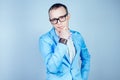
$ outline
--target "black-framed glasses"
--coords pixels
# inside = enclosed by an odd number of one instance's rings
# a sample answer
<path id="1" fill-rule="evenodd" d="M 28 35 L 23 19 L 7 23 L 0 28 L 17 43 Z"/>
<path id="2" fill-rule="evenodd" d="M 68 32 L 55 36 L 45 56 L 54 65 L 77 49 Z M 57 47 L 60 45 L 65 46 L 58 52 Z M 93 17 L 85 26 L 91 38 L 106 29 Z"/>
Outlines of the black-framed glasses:
<path id="1" fill-rule="evenodd" d="M 59 19 L 60 22 L 64 22 L 66 20 L 66 16 L 69 14 L 67 12 L 65 15 L 61 16 L 58 18 L 49 19 L 51 20 L 49 21 L 53 24 L 57 24 Z"/>

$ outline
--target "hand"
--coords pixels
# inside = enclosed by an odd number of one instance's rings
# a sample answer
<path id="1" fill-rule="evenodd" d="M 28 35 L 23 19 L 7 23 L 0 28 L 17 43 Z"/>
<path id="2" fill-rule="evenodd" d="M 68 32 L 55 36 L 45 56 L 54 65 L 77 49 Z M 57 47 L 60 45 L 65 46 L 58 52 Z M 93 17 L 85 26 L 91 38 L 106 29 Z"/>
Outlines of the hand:
<path id="1" fill-rule="evenodd" d="M 59 33 L 59 37 L 61 38 L 68 39 L 70 36 L 70 32 L 68 27 L 64 27 Z"/>

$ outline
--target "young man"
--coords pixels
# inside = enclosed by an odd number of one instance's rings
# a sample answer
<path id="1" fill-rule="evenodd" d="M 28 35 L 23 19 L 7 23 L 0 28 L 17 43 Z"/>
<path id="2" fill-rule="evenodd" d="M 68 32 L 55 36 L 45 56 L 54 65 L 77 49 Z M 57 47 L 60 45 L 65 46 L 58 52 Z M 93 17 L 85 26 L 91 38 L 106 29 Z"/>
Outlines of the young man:
<path id="1" fill-rule="evenodd" d="M 40 49 L 40 53 L 41 53 L 46 65 L 46 72 L 47 80 L 88 80 L 88 75 L 90 68 L 90 56 L 85 44 L 85 43 L 80 33 L 76 31 L 70 30 L 69 28 L 69 24 L 70 14 L 69 14 L 66 6 L 65 5 L 60 3 L 56 3 L 51 6 L 48 12 L 50 21 L 53 26 L 53 28 L 48 32 L 40 37 L 39 42 Z"/>

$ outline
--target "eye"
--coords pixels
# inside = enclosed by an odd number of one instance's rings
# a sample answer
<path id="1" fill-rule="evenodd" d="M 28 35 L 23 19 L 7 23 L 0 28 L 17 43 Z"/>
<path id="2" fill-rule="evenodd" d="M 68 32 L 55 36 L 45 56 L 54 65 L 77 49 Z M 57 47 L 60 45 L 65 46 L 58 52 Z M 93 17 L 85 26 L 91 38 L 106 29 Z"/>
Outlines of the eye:
<path id="1" fill-rule="evenodd" d="M 55 19 L 51 19 L 50 21 L 56 21 L 58 19 L 53 18 Z"/>
<path id="2" fill-rule="evenodd" d="M 66 20 L 66 17 L 65 16 L 61 16 L 60 18 L 59 16 L 59 20 L 62 22 Z"/>
<path id="3" fill-rule="evenodd" d="M 57 19 L 55 18 L 53 19 L 52 19 L 49 21 L 53 24 L 56 24 L 57 23 Z"/>
<path id="4" fill-rule="evenodd" d="M 64 19 L 65 17 L 66 16 L 61 16 L 60 19 Z"/>

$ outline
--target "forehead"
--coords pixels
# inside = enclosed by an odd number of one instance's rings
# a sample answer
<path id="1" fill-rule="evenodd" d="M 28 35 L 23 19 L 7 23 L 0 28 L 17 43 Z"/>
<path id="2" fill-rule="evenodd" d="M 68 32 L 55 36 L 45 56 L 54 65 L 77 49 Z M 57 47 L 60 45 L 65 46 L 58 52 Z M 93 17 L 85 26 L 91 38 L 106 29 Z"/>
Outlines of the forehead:
<path id="1" fill-rule="evenodd" d="M 49 17 L 52 18 L 57 18 L 66 14 L 66 11 L 64 7 L 58 7 L 60 8 L 52 9 L 49 13 Z"/>

